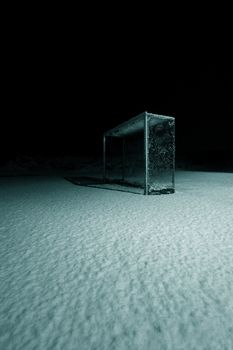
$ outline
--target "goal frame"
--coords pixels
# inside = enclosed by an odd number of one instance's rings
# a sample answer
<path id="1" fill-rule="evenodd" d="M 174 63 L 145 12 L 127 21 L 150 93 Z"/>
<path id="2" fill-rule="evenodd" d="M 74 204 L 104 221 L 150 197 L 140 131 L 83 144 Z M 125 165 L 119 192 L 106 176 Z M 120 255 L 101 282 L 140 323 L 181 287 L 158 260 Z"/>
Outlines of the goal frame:
<path id="1" fill-rule="evenodd" d="M 124 185 L 125 181 L 124 177 L 125 167 L 125 138 L 130 135 L 136 132 L 141 131 L 143 132 L 143 145 L 144 189 L 144 195 L 154 194 L 171 193 L 175 193 L 175 118 L 170 116 L 161 115 L 145 112 L 144 112 L 127 121 L 107 131 L 103 135 L 103 180 L 105 183 L 114 182 L 114 180 L 109 177 L 107 172 L 106 155 L 107 142 L 108 137 L 117 137 L 122 139 L 122 177 L 121 184 Z M 150 143 L 155 135 L 151 135 L 151 125 L 154 126 L 159 125 L 157 124 L 163 125 L 163 123 L 169 124 L 171 137 L 169 143 L 171 151 L 169 149 L 169 169 L 171 178 L 169 186 L 162 187 L 156 190 L 152 190 L 150 184 L 150 175 L 149 171 L 150 163 Z M 158 146 L 158 148 L 158 154 L 160 151 Z"/>

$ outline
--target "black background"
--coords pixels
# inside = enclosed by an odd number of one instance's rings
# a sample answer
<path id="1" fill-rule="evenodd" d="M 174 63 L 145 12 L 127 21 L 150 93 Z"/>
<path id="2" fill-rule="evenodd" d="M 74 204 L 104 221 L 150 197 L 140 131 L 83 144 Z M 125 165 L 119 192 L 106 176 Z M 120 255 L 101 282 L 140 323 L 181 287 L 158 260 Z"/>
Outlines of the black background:
<path id="1" fill-rule="evenodd" d="M 102 133 L 107 130 L 143 111 L 174 116 L 176 120 L 176 159 L 228 165 L 233 159 L 233 67 L 230 55 L 231 44 L 227 37 L 221 34 L 208 24 L 206 30 L 200 29 L 199 20 L 192 21 L 188 15 L 182 22 L 175 16 L 167 17 L 166 12 L 160 19 L 160 13 L 154 9 L 151 17 L 149 9 L 146 18 L 139 10 L 136 17 L 132 11 L 118 11 L 117 9 L 93 8 L 88 10 L 76 10 L 74 16 L 71 9 L 64 14 L 50 9 L 32 10 L 31 14 L 20 17 L 16 15 L 5 30 L 4 64 L 1 69 L 4 76 L 2 113 L 1 118 L 1 158 L 3 162 L 21 155 L 40 156 L 46 157 L 72 155 L 87 155 L 100 156 L 102 149 Z"/>

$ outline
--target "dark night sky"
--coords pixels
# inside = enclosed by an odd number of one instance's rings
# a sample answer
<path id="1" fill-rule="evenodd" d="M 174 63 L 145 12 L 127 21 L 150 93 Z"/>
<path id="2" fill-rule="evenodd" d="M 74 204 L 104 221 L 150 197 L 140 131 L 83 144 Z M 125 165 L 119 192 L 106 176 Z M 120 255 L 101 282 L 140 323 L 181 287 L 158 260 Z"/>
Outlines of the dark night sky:
<path id="1" fill-rule="evenodd" d="M 126 27 L 119 20 L 112 24 L 110 19 L 106 24 L 96 21 L 90 27 L 70 25 L 68 21 L 63 25 L 50 24 L 50 18 L 45 25 L 38 21 L 36 26 L 32 22 L 20 23 L 20 30 L 13 30 L 7 44 L 9 49 L 6 54 L 6 78 L 4 97 L 7 106 L 2 116 L 3 123 L 1 145 L 1 155 L 6 158 L 19 154 L 25 154 L 49 156 L 55 154 L 101 154 L 102 132 L 107 130 L 145 110 L 154 113 L 171 115 L 176 118 L 176 142 L 178 155 L 196 151 L 210 151 L 226 153 L 233 152 L 233 75 L 232 62 L 226 51 L 219 50 L 216 41 L 208 37 L 203 40 L 194 33 L 190 36 L 176 32 L 160 30 L 152 26 L 144 32 L 140 26 L 135 23 Z M 230 49 L 228 42 L 226 49 Z"/>

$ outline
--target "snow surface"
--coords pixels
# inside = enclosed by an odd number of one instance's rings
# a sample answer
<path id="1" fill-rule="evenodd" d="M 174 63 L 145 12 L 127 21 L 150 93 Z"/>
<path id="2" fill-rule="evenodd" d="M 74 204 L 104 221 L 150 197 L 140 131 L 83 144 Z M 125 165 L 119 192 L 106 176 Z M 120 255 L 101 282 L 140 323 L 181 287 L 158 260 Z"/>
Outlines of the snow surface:
<path id="1" fill-rule="evenodd" d="M 177 172 L 176 177 L 176 194 L 156 196 L 145 196 L 116 191 L 76 186 L 60 177 L 13 177 L 0 179 L 0 350 L 62 349 L 71 350 L 117 349 L 121 350 L 200 349 L 233 349 L 233 173 Z"/>

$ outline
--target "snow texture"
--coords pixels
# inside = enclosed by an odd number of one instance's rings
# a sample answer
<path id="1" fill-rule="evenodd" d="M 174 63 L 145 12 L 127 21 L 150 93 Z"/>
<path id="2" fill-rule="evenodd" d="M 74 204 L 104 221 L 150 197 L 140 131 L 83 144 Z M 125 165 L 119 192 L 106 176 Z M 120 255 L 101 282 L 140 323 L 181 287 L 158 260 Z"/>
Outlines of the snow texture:
<path id="1" fill-rule="evenodd" d="M 51 349 L 82 350 L 158 350 L 162 349 L 233 350 L 233 174 L 196 172 L 177 172 L 176 177 L 176 193 L 172 195 L 144 196 L 95 188 L 75 186 L 61 177 L 16 177 L 0 179 L 0 350 L 47 350 Z"/>

